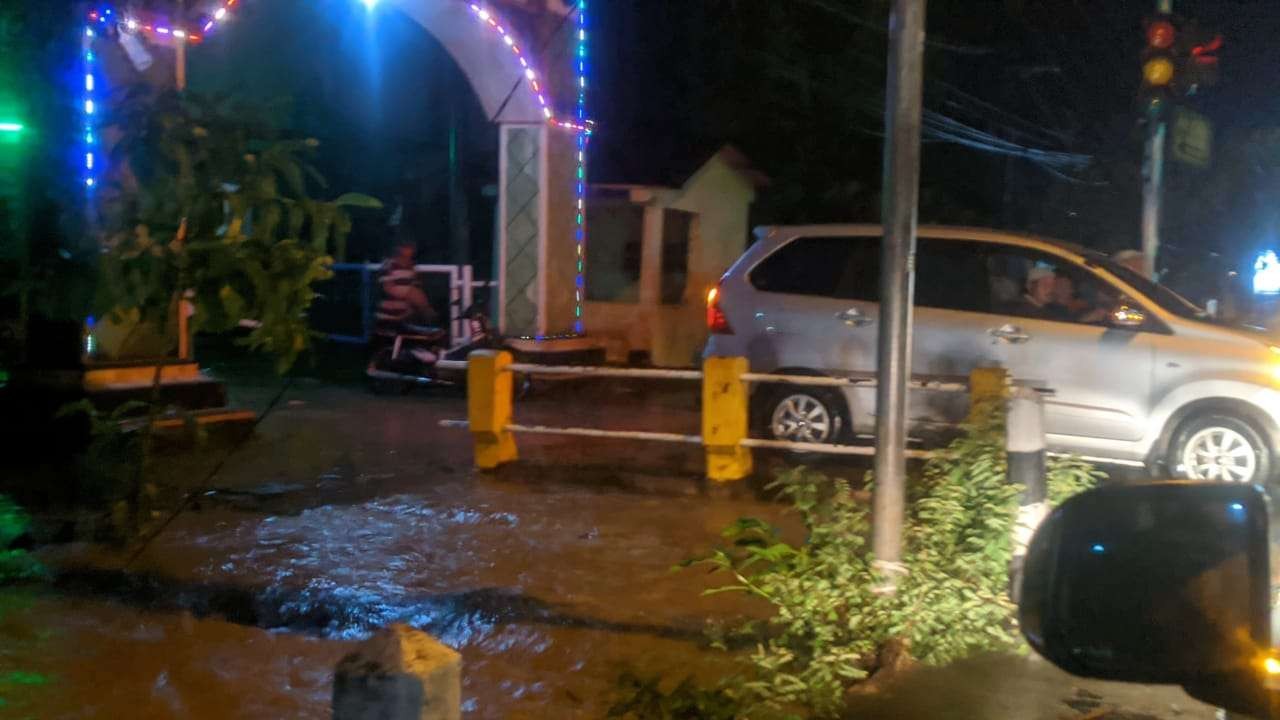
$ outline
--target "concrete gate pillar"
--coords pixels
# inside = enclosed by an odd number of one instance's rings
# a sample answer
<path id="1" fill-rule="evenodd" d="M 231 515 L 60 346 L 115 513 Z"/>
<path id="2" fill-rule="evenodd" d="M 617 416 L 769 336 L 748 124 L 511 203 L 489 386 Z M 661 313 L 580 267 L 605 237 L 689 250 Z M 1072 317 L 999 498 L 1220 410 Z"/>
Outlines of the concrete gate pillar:
<path id="1" fill-rule="evenodd" d="M 547 336 L 581 331 L 580 309 L 583 289 L 580 285 L 578 203 L 587 179 L 578 175 L 586 160 L 581 108 L 585 100 L 586 28 L 581 12 L 585 3 L 554 0 L 389 0 L 434 35 L 458 63 L 490 119 L 500 128 L 495 278 L 500 282 L 493 309 L 503 334 L 522 336 Z"/>
<path id="2" fill-rule="evenodd" d="M 579 266 L 577 234 L 578 192 L 578 169 L 577 152 L 578 132 L 543 123 L 503 123 L 500 128 L 497 278 L 499 282 L 499 327 L 504 334 L 530 336 L 566 334 L 580 330 L 579 312 L 582 288 L 578 286 Z"/>

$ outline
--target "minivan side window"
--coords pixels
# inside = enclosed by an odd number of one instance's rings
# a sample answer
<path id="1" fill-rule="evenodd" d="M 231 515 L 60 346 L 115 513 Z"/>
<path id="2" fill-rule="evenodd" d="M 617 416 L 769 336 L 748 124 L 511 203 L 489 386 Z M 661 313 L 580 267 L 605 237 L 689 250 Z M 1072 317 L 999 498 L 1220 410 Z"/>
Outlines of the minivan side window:
<path id="1" fill-rule="evenodd" d="M 990 278 L 992 311 L 999 314 L 1042 320 L 1094 325 L 1107 325 L 1110 312 L 1121 303 L 1121 294 L 1117 289 L 1071 262 L 1038 251 L 1016 248 L 994 248 L 987 257 Z"/>
<path id="2" fill-rule="evenodd" d="M 879 237 L 800 237 L 786 244 L 765 259 L 750 272 L 749 280 L 756 289 L 765 292 L 828 297 L 848 300 L 879 301 Z"/>
<path id="3" fill-rule="evenodd" d="M 941 309 L 986 313 L 991 311 L 991 297 L 986 248 L 980 243 L 932 238 L 920 238 L 918 245 L 914 300 L 917 306 Z"/>

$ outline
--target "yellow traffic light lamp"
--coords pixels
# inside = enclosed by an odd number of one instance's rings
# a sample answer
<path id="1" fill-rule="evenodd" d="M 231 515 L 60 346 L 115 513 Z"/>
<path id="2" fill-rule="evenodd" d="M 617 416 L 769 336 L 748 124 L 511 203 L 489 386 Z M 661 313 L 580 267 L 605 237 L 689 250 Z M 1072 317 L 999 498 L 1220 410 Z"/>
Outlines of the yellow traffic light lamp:
<path id="1" fill-rule="evenodd" d="M 1172 82 L 1175 72 L 1175 65 L 1169 57 L 1163 55 L 1159 55 L 1150 58 L 1144 63 L 1142 68 L 1143 82 L 1148 86 L 1162 88 L 1166 87 Z"/>

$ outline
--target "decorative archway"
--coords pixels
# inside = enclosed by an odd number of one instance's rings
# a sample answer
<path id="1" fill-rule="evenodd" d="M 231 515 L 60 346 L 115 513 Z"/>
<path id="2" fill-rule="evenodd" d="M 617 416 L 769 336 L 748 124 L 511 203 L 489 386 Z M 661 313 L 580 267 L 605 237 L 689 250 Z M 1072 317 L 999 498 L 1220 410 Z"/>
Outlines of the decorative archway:
<path id="1" fill-rule="evenodd" d="M 585 205 L 587 145 L 593 128 L 586 115 L 588 45 L 586 0 L 567 8 L 552 0 L 545 2 L 541 12 L 525 10 L 505 19 L 499 7 L 469 0 L 381 0 L 414 20 L 441 43 L 463 72 L 483 108 L 500 133 L 496 269 L 499 303 L 495 309 L 502 332 L 539 338 L 583 333 L 582 305 L 585 295 Z M 128 54 L 144 39 L 151 44 L 187 48 L 229 24 L 242 0 L 220 0 L 191 25 L 175 25 L 160 17 L 126 14 L 109 6 L 99 5 L 88 11 L 82 35 L 84 156 L 83 183 L 91 198 L 103 171 L 103 154 L 99 151 L 98 118 L 104 78 L 98 58 L 99 44 L 113 37 Z M 548 24 L 545 13 L 554 13 L 553 6 L 564 13 Z"/>

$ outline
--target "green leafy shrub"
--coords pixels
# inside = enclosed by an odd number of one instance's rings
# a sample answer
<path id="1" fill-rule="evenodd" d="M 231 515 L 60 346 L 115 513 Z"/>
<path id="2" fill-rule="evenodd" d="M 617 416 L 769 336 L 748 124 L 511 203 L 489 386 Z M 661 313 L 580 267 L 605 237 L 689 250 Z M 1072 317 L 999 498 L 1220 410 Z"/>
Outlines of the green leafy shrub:
<path id="1" fill-rule="evenodd" d="M 708 689 L 700 688 L 690 679 L 686 679 L 669 691 L 663 691 L 660 677 L 643 678 L 630 674 L 624 674 L 619 680 L 618 692 L 620 699 L 608 710 L 606 717 L 612 720 L 733 720 L 739 716 L 740 702 L 725 688 Z"/>
<path id="2" fill-rule="evenodd" d="M 872 565 L 870 509 L 847 482 L 799 468 L 784 473 L 771 485 L 787 499 L 805 527 L 805 540 L 796 546 L 784 540 L 778 528 L 757 519 L 742 518 L 721 533 L 727 545 L 685 564 L 708 567 L 731 576 L 732 582 L 707 593 L 742 592 L 770 603 L 774 612 L 763 625 L 738 627 L 734 633 L 756 639 L 737 689 L 750 718 L 803 713 L 823 717 L 835 716 L 843 706 L 846 690 L 881 667 L 885 650 L 895 643 L 923 663 L 944 664 L 981 651 L 1021 651 L 1024 647 L 1016 627 L 1014 605 L 1007 595 L 1012 533 L 1022 487 L 1008 484 L 1002 414 L 993 408 L 983 411 L 965 433 L 926 463 L 921 477 L 912 484 L 905 537 L 904 574 L 892 595 L 876 591 L 884 582 Z M 1095 484 L 1102 474 L 1077 459 L 1051 460 L 1048 467 L 1049 495 L 1054 503 Z"/>
<path id="3" fill-rule="evenodd" d="M 13 544 L 28 531 L 30 520 L 27 514 L 6 496 L 0 494 L 0 584 L 17 580 L 28 579 L 40 575 L 42 571 L 40 565 L 23 550 L 11 548 Z"/>
<path id="4" fill-rule="evenodd" d="M 195 308 L 194 330 L 223 333 L 249 321 L 251 329 L 242 343 L 275 356 L 280 373 L 288 369 L 312 339 L 306 315 L 315 297 L 314 284 L 330 277 L 333 257 L 343 257 L 352 208 L 381 208 L 376 198 L 348 192 L 328 201 L 313 196 L 326 190 L 324 179 L 308 160 L 319 144 L 313 139 L 286 138 L 266 123 L 253 121 L 253 111 L 213 99 L 187 95 L 135 91 L 121 104 L 119 125 L 126 130 L 115 151 L 132 172 L 114 181 L 103 205 L 105 248 L 96 304 L 106 317 L 124 326 L 172 336 L 179 293 L 187 293 Z M 128 354 L 131 329 L 116 351 Z"/>

